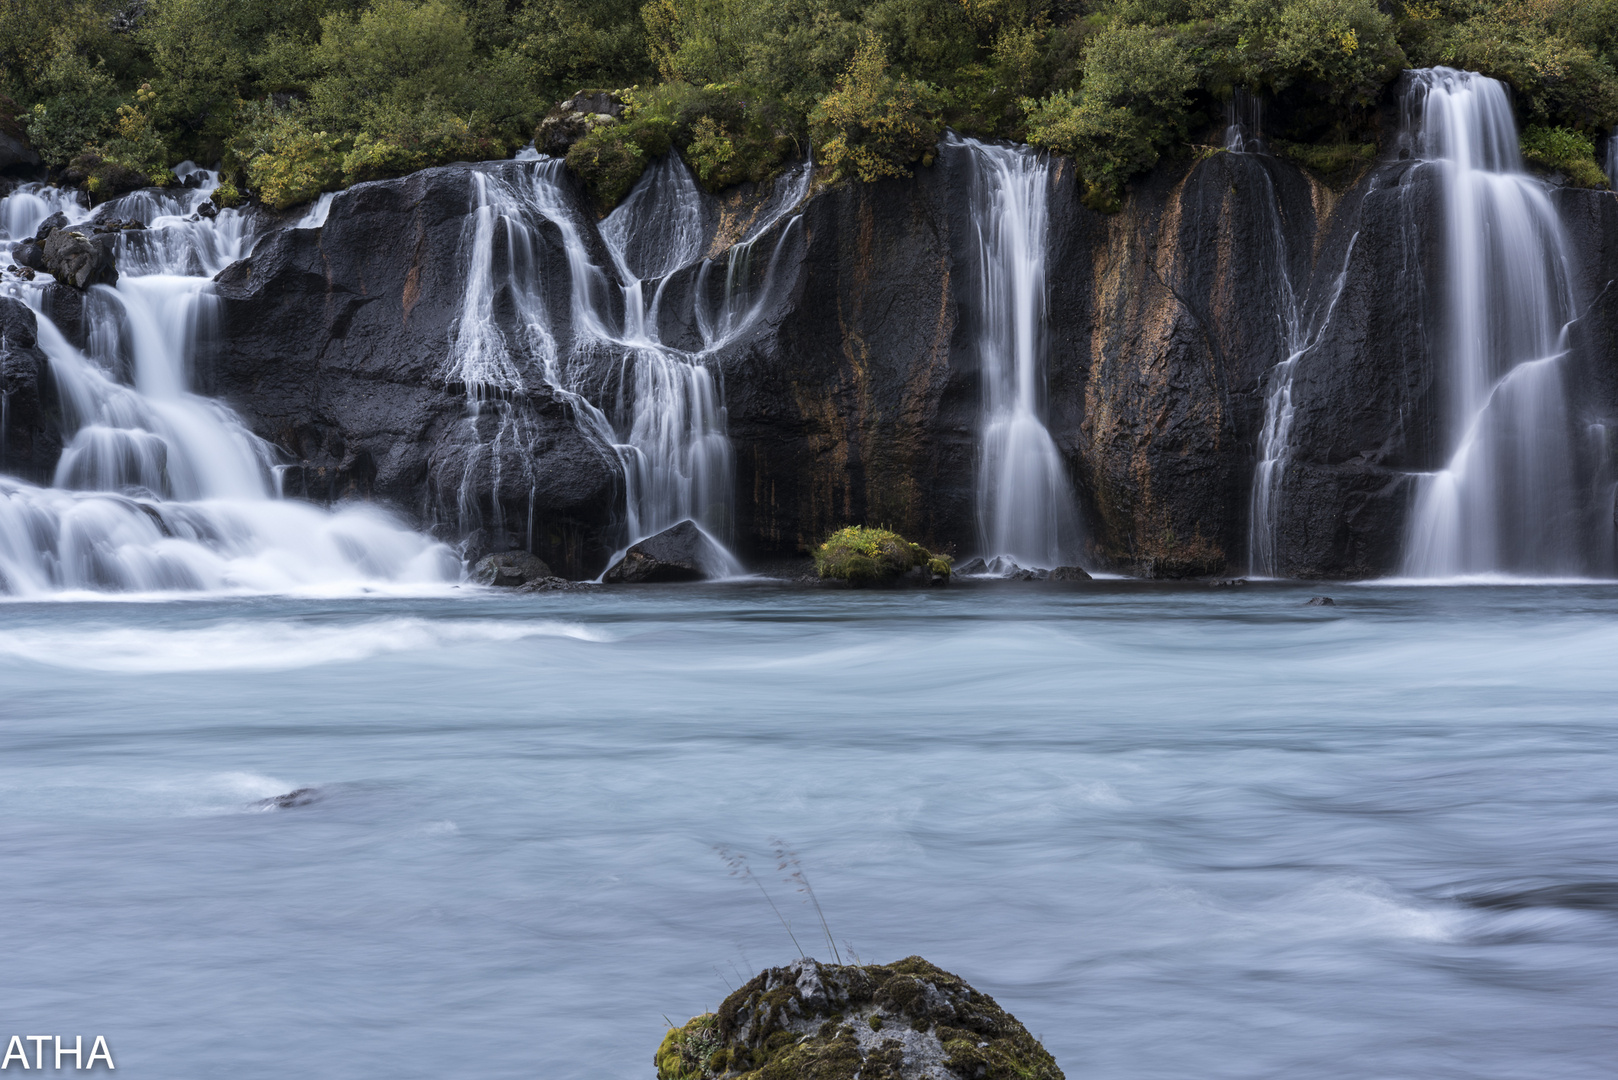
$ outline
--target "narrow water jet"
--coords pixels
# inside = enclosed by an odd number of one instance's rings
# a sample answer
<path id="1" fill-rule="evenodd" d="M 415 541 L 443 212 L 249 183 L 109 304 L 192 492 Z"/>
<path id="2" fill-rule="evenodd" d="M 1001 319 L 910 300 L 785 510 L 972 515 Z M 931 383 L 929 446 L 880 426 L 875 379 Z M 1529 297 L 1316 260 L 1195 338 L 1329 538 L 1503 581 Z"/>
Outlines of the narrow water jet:
<path id="1" fill-rule="evenodd" d="M 751 327 L 764 307 L 793 217 L 778 233 L 760 291 L 751 289 L 754 243 L 794 210 L 807 192 L 808 163 L 782 178 L 744 238 L 716 261 L 703 258 L 713 230 L 709 212 L 688 168 L 673 154 L 651 166 L 626 199 L 595 230 L 600 243 L 592 244 L 591 227 L 572 206 L 562 159 L 535 157 L 473 169 L 473 211 L 463 245 L 469 283 L 445 367 L 446 380 L 467 386 L 470 424 L 485 420 L 490 409 L 511 412 L 511 401 L 541 383 L 570 403 L 584 433 L 619 456 L 625 480 L 624 548 L 683 520 L 693 519 L 724 553 L 722 564 L 709 569 L 716 577 L 741 573 L 741 566 L 728 552 L 734 501 L 734 462 L 714 352 Z M 690 273 L 699 287 L 679 292 L 703 344 L 695 351 L 668 344 L 661 333 L 661 311 L 675 279 Z M 721 261 L 727 277 L 717 309 L 709 310 L 703 285 Z M 564 264 L 546 265 L 542 228 L 554 228 L 564 251 Z M 566 274 L 567 310 L 555 310 L 555 280 Z M 523 421 L 514 415 L 500 430 L 521 442 Z M 463 517 L 470 497 L 463 483 Z"/>
<path id="2" fill-rule="evenodd" d="M 1516 126 L 1504 85 L 1480 75 L 1442 67 L 1412 72 L 1403 103 L 1404 135 L 1420 170 L 1436 173 L 1442 197 L 1445 336 L 1439 367 L 1446 466 L 1420 477 L 1406 543 L 1404 573 L 1414 578 L 1450 578 L 1473 575 L 1566 576 L 1587 573 L 1590 546 L 1581 514 L 1571 420 L 1564 388 L 1563 360 L 1569 351 L 1568 326 L 1576 316 L 1567 237 L 1544 184 L 1526 174 L 1521 164 Z"/>
<path id="3" fill-rule="evenodd" d="M 974 230 L 978 290 L 973 300 L 979 328 L 977 348 L 981 368 L 982 412 L 977 481 L 977 515 L 981 552 L 990 565 L 1046 569 L 1078 561 L 1081 543 L 1079 519 L 1065 465 L 1045 423 L 1046 391 L 1046 260 L 1050 164 L 1029 147 L 988 144 L 951 135 L 948 142 L 966 148 L 971 164 L 971 219 Z"/>

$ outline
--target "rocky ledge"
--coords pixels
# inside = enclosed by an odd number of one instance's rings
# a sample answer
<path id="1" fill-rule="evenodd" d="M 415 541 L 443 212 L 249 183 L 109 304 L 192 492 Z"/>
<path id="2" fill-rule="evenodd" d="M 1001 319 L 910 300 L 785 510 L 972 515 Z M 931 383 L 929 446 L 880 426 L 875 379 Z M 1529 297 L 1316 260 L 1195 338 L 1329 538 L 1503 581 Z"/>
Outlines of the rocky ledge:
<path id="1" fill-rule="evenodd" d="M 884 965 L 832 965 L 805 958 L 785 967 L 768 969 L 727 998 L 716 1013 L 704 1014 L 669 1032 L 655 1055 L 658 1080 L 967 1080 L 1064 1080 L 1053 1058 L 1023 1026 L 991 998 L 919 956 Z"/>

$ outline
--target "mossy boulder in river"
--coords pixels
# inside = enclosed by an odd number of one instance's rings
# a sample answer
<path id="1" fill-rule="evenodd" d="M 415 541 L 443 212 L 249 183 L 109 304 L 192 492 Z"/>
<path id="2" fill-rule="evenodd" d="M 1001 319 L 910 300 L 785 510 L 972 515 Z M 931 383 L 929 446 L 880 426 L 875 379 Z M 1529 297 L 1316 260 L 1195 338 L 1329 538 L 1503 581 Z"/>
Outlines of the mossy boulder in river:
<path id="1" fill-rule="evenodd" d="M 886 529 L 850 526 L 833 533 L 813 554 L 820 578 L 843 579 L 856 586 L 893 584 L 914 568 L 919 568 L 931 584 L 947 584 L 951 573 L 950 561 Z"/>
<path id="2" fill-rule="evenodd" d="M 669 1032 L 655 1055 L 658 1080 L 1063 1080 L 1063 1074 L 1049 1053 L 993 999 L 917 956 L 886 965 L 830 965 L 807 959 L 765 971 L 728 997 L 716 1013 L 704 1014 Z"/>

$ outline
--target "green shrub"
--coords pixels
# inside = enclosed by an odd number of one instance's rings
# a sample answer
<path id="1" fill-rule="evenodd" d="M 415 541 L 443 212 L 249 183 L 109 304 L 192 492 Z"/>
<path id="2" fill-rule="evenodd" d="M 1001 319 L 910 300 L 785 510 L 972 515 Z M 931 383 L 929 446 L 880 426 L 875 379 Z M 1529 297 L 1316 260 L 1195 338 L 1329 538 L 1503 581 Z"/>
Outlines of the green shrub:
<path id="1" fill-rule="evenodd" d="M 27 132 L 30 143 L 43 160 L 52 167 L 62 167 L 88 147 L 111 132 L 117 121 L 117 110 L 123 98 L 111 73 L 103 63 L 91 63 L 87 57 L 75 51 L 63 51 L 49 58 L 39 79 L 31 88 L 36 98 L 27 116 Z"/>
<path id="2" fill-rule="evenodd" d="M 1597 160 L 1594 142 L 1580 133 L 1561 127 L 1529 126 L 1522 133 L 1520 142 L 1523 158 L 1529 165 L 1543 170 L 1563 173 L 1575 184 L 1582 187 L 1602 189 L 1609 186 L 1608 179 Z"/>
<path id="3" fill-rule="evenodd" d="M 1113 211 L 1119 207 L 1123 182 L 1154 165 L 1164 149 L 1184 139 L 1188 122 L 1188 99 L 1197 77 L 1173 35 L 1150 27 L 1115 25 L 1097 34 L 1085 55 L 1083 83 L 1079 92 L 1060 91 L 1040 101 L 1024 99 L 1029 142 L 1076 158 L 1085 184 L 1084 201 L 1094 209 Z"/>
<path id="4" fill-rule="evenodd" d="M 670 125 L 665 121 L 655 118 L 640 117 L 635 119 L 600 125 L 571 147 L 566 158 L 568 167 L 581 178 L 601 209 L 609 210 L 621 201 L 650 162 L 671 148 Z"/>
<path id="5" fill-rule="evenodd" d="M 105 161 L 142 175 L 151 184 L 160 186 L 174 182 L 174 175 L 167 165 L 168 147 L 158 134 L 151 117 L 142 107 L 150 104 L 155 96 L 144 84 L 137 93 L 138 105 L 123 105 L 119 107 L 112 136 L 96 150 Z"/>
<path id="6" fill-rule="evenodd" d="M 585 86 L 623 86 L 649 77 L 656 70 L 649 57 L 645 27 L 640 15 L 641 0 L 527 0 L 512 19 L 516 52 L 530 64 L 530 80 L 542 89 L 544 100 L 555 100 Z"/>
<path id="7" fill-rule="evenodd" d="M 1376 144 L 1335 143 L 1313 144 L 1287 142 L 1283 140 L 1271 140 L 1270 145 L 1277 154 L 1295 161 L 1323 174 L 1330 175 L 1367 164 L 1374 160 L 1376 153 Z"/>
<path id="8" fill-rule="evenodd" d="M 928 89 L 890 72 L 880 41 L 872 39 L 862 45 L 832 92 L 820 101 L 809 120 L 818 162 L 829 168 L 834 179 L 852 177 L 868 182 L 889 177 L 911 176 L 909 165 L 919 160 L 930 166 L 942 125 L 935 111 L 928 107 Z"/>
<path id="9" fill-rule="evenodd" d="M 210 195 L 211 201 L 221 209 L 239 206 L 242 201 L 240 192 L 233 182 L 228 179 L 223 179 Z"/>
<path id="10" fill-rule="evenodd" d="M 890 530 L 857 526 L 851 526 L 835 532 L 814 551 L 814 559 L 819 576 L 824 579 L 844 579 L 857 586 L 891 584 L 914 567 L 923 567 L 936 577 L 948 578 L 951 569 L 948 560 L 906 540 Z"/>
<path id="11" fill-rule="evenodd" d="M 713 192 L 744 181 L 761 182 L 778 171 L 782 164 L 798 155 L 802 126 L 782 103 L 763 92 L 721 83 L 697 88 L 676 84 L 651 95 L 631 95 L 630 122 L 666 121 L 673 144 L 681 149 L 703 184 Z"/>
<path id="12" fill-rule="evenodd" d="M 248 184 L 265 204 L 280 210 L 314 199 L 323 191 L 334 189 L 341 183 L 343 159 L 338 138 L 324 131 L 312 130 L 305 111 L 298 109 L 277 110 L 266 103 L 251 103 L 243 107 L 242 131 L 230 142 L 231 163 L 244 171 Z"/>

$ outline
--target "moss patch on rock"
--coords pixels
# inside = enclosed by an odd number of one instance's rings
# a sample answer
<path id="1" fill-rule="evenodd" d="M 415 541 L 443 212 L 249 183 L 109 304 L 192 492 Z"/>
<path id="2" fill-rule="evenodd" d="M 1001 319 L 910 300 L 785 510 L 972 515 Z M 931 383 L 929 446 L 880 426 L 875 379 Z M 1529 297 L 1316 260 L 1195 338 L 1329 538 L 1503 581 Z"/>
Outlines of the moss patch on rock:
<path id="1" fill-rule="evenodd" d="M 1064 1080 L 1053 1058 L 1021 1024 L 990 997 L 921 958 L 913 956 L 888 965 L 829 965 L 806 958 L 786 967 L 768 969 L 727 998 L 716 1013 L 704 1014 L 669 1032 L 655 1055 L 658 1080 L 905 1080 Z"/>
<path id="2" fill-rule="evenodd" d="M 817 572 L 822 579 L 841 579 L 857 586 L 893 584 L 914 568 L 921 568 L 935 585 L 946 583 L 951 574 L 950 561 L 886 529 L 851 526 L 833 533 L 814 553 Z"/>

